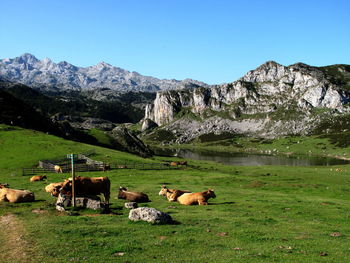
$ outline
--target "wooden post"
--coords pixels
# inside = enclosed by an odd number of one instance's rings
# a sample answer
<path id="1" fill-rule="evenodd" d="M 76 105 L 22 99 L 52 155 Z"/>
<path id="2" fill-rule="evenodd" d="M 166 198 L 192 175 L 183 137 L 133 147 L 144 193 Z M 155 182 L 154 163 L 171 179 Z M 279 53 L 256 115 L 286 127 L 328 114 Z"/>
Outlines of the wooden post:
<path id="1" fill-rule="evenodd" d="M 72 154 L 70 155 L 71 159 L 71 166 L 72 182 L 72 204 L 73 208 L 76 207 L 76 203 L 75 188 L 75 179 L 74 158 L 74 154 Z"/>

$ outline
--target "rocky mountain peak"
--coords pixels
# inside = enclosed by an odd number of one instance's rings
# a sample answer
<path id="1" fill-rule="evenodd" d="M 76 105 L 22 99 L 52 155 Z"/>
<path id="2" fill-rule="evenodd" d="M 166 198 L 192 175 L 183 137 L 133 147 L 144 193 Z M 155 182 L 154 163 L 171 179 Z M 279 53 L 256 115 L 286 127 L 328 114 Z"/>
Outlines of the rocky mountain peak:
<path id="1" fill-rule="evenodd" d="M 48 90 L 67 89 L 86 90 L 109 89 L 113 91 L 119 91 L 123 92 L 132 91 L 141 91 L 154 92 L 160 90 L 166 90 L 190 88 L 194 88 L 200 86 L 208 86 L 207 84 L 198 81 L 187 79 L 183 81 L 177 80 L 158 79 L 153 77 L 145 76 L 135 72 L 131 72 L 118 67 L 115 67 L 105 62 L 101 62 L 96 65 L 84 68 L 75 66 L 64 61 L 57 64 L 47 58 L 40 61 L 34 56 L 27 52 L 19 57 L 12 59 L 0 59 L 0 76 L 9 80 L 17 82 L 37 88 Z"/>
<path id="2" fill-rule="evenodd" d="M 187 141 L 203 134 L 226 132 L 273 136 L 287 134 L 301 134 L 307 132 L 319 119 L 317 115 L 317 108 L 321 112 L 335 112 L 339 114 L 350 114 L 350 109 L 347 105 L 350 101 L 350 73 L 348 76 L 346 64 L 339 72 L 339 67 L 331 66 L 320 68 L 301 63 L 285 66 L 272 61 L 268 61 L 254 70 L 250 71 L 240 79 L 232 83 L 192 90 L 170 91 L 158 92 L 154 104 L 146 107 L 145 118 L 151 120 L 168 131 L 176 130 L 182 141 Z M 191 119 L 185 118 L 192 115 Z"/>

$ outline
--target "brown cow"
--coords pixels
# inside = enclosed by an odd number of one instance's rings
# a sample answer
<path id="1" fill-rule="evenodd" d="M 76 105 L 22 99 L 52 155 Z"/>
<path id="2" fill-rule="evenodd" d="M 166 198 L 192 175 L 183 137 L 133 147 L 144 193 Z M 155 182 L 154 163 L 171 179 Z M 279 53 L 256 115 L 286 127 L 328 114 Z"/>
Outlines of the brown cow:
<path id="1" fill-rule="evenodd" d="M 181 204 L 186 205 L 205 205 L 209 204 L 207 202 L 209 198 L 215 198 L 216 196 L 213 190 L 211 189 L 208 190 L 203 192 L 191 193 L 187 193 L 180 195 L 182 196 L 177 197 L 177 201 Z M 170 198 L 171 201 L 176 198 L 177 193 L 175 191 Z"/>
<path id="2" fill-rule="evenodd" d="M 46 178 L 47 180 L 47 176 L 45 175 L 41 176 L 34 176 L 30 178 L 30 182 L 41 181 L 45 180 Z"/>
<path id="3" fill-rule="evenodd" d="M 5 201 L 13 203 L 29 202 L 33 202 L 35 199 L 34 193 L 27 190 L 19 190 L 7 188 L 3 186 L 0 189 L 0 202 Z"/>
<path id="4" fill-rule="evenodd" d="M 51 194 L 52 196 L 57 197 L 58 197 L 58 196 L 60 192 L 60 190 L 64 182 L 59 182 L 57 183 L 52 183 L 48 185 L 45 187 L 45 191 Z"/>
<path id="5" fill-rule="evenodd" d="M 191 193 L 191 192 L 186 190 L 182 190 L 170 189 L 168 188 L 164 185 L 162 185 L 160 190 L 159 195 L 164 196 L 169 200 L 167 201 L 177 201 L 177 198 L 183 194 L 186 193 Z M 174 194 L 175 193 L 177 194 Z"/>
<path id="6" fill-rule="evenodd" d="M 81 177 L 79 176 L 75 178 L 75 192 L 77 196 L 96 195 L 103 194 L 105 199 L 105 203 L 109 203 L 110 195 L 110 181 L 108 177 Z M 72 179 L 69 180 L 69 179 L 64 182 L 60 191 L 63 194 L 67 195 L 71 195 L 72 187 Z"/>
<path id="7" fill-rule="evenodd" d="M 128 189 L 120 186 L 118 195 L 118 199 L 124 199 L 133 202 L 140 202 L 140 203 L 144 202 L 148 202 L 150 201 L 148 195 L 144 193 L 140 192 L 134 192 L 128 191 Z"/>

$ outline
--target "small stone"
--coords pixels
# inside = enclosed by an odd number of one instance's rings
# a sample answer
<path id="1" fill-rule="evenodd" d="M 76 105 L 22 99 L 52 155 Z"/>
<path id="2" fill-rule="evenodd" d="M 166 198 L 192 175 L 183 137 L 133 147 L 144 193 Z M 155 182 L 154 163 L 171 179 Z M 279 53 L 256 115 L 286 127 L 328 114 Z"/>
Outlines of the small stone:
<path id="1" fill-rule="evenodd" d="M 138 208 L 138 206 L 137 202 L 126 202 L 124 205 L 125 207 L 129 209 L 133 209 Z"/>

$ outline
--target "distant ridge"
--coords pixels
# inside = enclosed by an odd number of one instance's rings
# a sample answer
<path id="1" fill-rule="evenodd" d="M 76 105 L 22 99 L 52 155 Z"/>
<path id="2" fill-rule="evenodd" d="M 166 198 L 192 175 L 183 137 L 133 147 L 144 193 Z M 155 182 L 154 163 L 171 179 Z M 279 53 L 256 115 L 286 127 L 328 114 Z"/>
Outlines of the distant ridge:
<path id="1" fill-rule="evenodd" d="M 137 91 L 155 92 L 161 90 L 167 90 L 202 87 L 209 87 L 205 83 L 190 79 L 186 79 L 181 81 L 177 80 L 158 79 L 150 76 L 144 76 L 136 72 L 131 72 L 118 67 L 115 67 L 105 62 L 101 62 L 93 66 L 83 68 L 75 66 L 65 61 L 54 63 L 51 59 L 47 58 L 40 60 L 31 54 L 27 53 L 15 58 L 6 58 L 0 60 L 0 77 L 10 81 L 18 82 L 32 87 L 50 90 L 61 90 L 65 89 L 76 90 L 84 90 L 107 89 L 120 92 Z"/>

